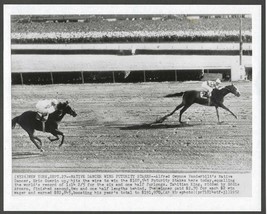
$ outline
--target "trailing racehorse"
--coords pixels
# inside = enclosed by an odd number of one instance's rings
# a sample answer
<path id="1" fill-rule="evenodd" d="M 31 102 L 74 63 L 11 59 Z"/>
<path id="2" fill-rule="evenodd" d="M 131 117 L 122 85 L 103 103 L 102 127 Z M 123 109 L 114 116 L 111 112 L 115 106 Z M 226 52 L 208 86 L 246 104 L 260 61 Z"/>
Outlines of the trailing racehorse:
<path id="1" fill-rule="evenodd" d="M 62 139 L 60 144 L 59 147 L 63 144 L 64 140 L 64 134 L 60 131 L 58 129 L 58 124 L 63 118 L 66 114 L 68 114 L 74 117 L 78 116 L 77 115 L 75 111 L 71 108 L 67 100 L 66 102 L 62 102 L 58 103 L 57 108 L 57 110 L 49 115 L 47 120 L 45 123 L 45 130 L 42 130 L 43 126 L 41 121 L 37 119 L 37 112 L 35 111 L 27 111 L 16 117 L 12 119 L 12 128 L 14 128 L 17 122 L 26 132 L 27 132 L 31 140 L 42 153 L 43 151 L 42 146 L 42 142 L 38 137 L 33 134 L 35 130 L 48 132 L 55 136 L 55 138 L 53 139 L 49 137 L 48 139 L 51 141 L 54 141 L 59 139 L 58 135 L 62 136 Z M 39 141 L 40 145 L 35 141 Z"/>
<path id="2" fill-rule="evenodd" d="M 210 106 L 214 106 L 216 110 L 218 121 L 218 123 L 221 123 L 219 117 L 218 107 L 220 107 L 226 110 L 232 114 L 236 119 L 238 117 L 237 116 L 223 104 L 224 100 L 224 98 L 227 94 L 231 93 L 238 97 L 240 96 L 240 94 L 237 88 L 237 87 L 232 84 L 219 89 L 214 89 L 210 98 L 203 98 L 202 94 L 203 92 L 204 91 L 200 91 L 192 90 L 178 93 L 166 95 L 165 97 L 176 97 L 183 96 L 182 101 L 182 103 L 175 108 L 172 112 L 157 120 L 155 123 L 161 123 L 165 120 L 170 116 L 175 113 L 178 109 L 182 108 L 180 112 L 179 118 L 179 122 L 182 123 L 181 119 L 182 115 L 192 104 L 197 103 L 203 105 Z"/>

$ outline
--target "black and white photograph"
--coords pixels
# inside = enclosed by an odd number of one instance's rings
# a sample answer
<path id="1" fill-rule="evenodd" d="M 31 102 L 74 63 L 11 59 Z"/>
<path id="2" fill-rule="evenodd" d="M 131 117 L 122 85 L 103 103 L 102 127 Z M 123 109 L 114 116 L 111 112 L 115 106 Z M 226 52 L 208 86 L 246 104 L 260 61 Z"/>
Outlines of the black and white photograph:
<path id="1" fill-rule="evenodd" d="M 261 171 L 261 61 L 261 5 L 36 5 L 4 5 L 4 128 L 6 133 L 4 142 L 5 200 L 5 208 L 10 211 L 152 211 L 260 211 Z M 40 203 L 30 204 L 35 199 Z"/>

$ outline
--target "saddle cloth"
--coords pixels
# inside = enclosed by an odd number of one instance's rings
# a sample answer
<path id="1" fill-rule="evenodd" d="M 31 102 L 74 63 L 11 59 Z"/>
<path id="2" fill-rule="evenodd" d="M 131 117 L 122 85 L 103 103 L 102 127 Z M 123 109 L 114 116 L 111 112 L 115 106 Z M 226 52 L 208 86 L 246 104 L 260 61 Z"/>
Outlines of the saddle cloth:
<path id="1" fill-rule="evenodd" d="M 200 93 L 200 97 L 203 98 L 208 99 L 209 98 L 208 93 L 207 91 L 201 91 Z"/>

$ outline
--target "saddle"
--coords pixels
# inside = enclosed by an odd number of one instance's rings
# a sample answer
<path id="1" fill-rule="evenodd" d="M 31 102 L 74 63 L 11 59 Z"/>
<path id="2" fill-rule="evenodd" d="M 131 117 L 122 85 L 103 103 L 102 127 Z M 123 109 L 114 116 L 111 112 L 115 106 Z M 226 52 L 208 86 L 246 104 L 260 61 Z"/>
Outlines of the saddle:
<path id="1" fill-rule="evenodd" d="M 209 107 L 211 104 L 212 99 L 213 101 L 212 93 L 210 97 L 209 94 L 207 91 L 201 91 L 200 93 L 200 97 L 207 100 L 208 101 L 207 104 Z"/>

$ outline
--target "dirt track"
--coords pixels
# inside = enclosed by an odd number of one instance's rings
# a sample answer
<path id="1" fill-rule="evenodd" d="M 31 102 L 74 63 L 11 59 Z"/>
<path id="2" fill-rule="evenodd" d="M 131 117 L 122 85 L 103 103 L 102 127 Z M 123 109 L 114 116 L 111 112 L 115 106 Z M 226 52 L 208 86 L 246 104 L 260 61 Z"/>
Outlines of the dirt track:
<path id="1" fill-rule="evenodd" d="M 50 134 L 39 132 L 35 132 L 43 140 L 45 152 L 41 155 L 30 140 L 25 131 L 17 125 L 12 132 L 12 150 L 13 172 L 158 172 L 247 172 L 251 171 L 252 145 L 252 82 L 244 82 L 236 83 L 241 93 L 239 98 L 229 94 L 225 99 L 225 105 L 229 108 L 238 116 L 237 120 L 229 113 L 221 109 L 219 110 L 221 119 L 225 122 L 221 125 L 217 125 L 215 108 L 202 106 L 195 104 L 184 113 L 183 120 L 188 121 L 188 125 L 182 127 L 178 121 L 179 111 L 162 124 L 152 126 L 146 125 L 174 109 L 180 102 L 182 98 L 163 98 L 165 94 L 200 88 L 201 82 L 175 83 L 167 83 L 114 84 L 55 85 L 43 86 L 12 86 L 12 117 L 16 116 L 25 111 L 34 109 L 36 102 L 43 98 L 56 98 L 61 101 L 68 100 L 78 114 L 75 119 L 67 114 L 60 125 L 60 130 L 65 133 L 65 142 L 61 148 L 57 147 L 60 142 L 50 142 L 47 138 Z"/>

